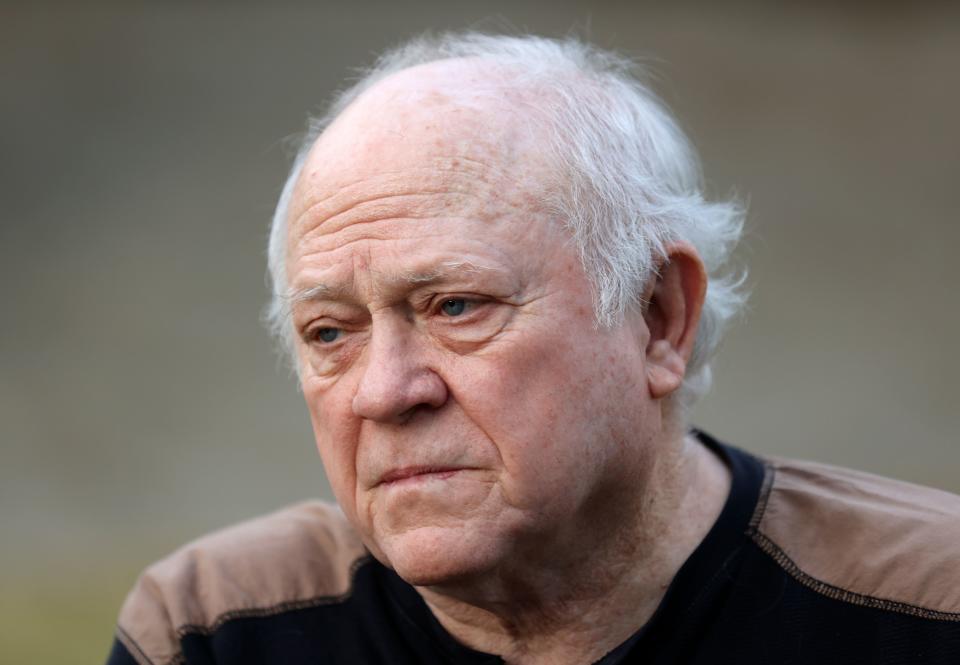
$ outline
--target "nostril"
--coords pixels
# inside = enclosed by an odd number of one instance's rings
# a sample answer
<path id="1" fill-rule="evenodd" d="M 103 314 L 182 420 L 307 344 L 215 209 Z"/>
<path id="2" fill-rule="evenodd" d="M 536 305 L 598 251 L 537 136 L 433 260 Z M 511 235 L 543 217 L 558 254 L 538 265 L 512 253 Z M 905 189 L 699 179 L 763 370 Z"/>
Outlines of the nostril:
<path id="1" fill-rule="evenodd" d="M 405 424 L 421 413 L 432 411 L 435 408 L 425 403 L 420 403 L 397 415 L 396 420 L 398 424 Z"/>
<path id="2" fill-rule="evenodd" d="M 418 415 L 433 412 L 441 408 L 446 404 L 449 394 L 445 382 L 435 373 L 431 371 L 428 375 L 418 377 L 408 387 L 409 391 L 408 402 L 415 402 L 397 415 L 397 421 L 404 424 Z"/>

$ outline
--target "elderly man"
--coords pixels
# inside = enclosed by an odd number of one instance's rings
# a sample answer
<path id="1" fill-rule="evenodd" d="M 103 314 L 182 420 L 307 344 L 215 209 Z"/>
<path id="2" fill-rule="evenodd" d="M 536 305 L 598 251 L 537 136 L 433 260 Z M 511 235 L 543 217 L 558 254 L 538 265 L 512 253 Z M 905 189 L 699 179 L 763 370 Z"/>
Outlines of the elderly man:
<path id="1" fill-rule="evenodd" d="M 851 663 L 960 663 L 960 500 L 947 494 L 821 465 L 759 459 L 687 428 L 686 407 L 709 386 L 708 363 L 725 322 L 741 302 L 736 282 L 717 276 L 740 232 L 737 206 L 703 200 L 695 154 L 661 104 L 616 56 L 573 41 L 453 34 L 410 44 L 385 56 L 311 128 L 276 210 L 270 242 L 270 267 L 276 293 L 269 316 L 294 359 L 323 463 L 340 508 L 308 502 L 201 539 L 148 569 L 122 609 L 111 663 Z"/>

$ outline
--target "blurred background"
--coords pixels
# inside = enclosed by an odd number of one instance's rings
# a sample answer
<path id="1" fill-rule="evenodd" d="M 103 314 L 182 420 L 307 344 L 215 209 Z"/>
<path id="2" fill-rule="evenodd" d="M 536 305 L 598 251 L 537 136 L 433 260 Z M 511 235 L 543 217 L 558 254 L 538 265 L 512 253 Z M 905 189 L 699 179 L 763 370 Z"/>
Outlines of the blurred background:
<path id="1" fill-rule="evenodd" d="M 960 11 L 946 3 L 751 3 L 511 2 L 465 3 L 425 2 L 258 4 L 136 3 L 0 4 L 0 277 L 4 292 L 0 336 L 0 663 L 100 662 L 106 655 L 117 610 L 140 568 L 184 542 L 211 529 L 308 497 L 329 495 L 299 394 L 279 364 L 257 319 L 266 297 L 264 249 L 267 223 L 288 165 L 283 143 L 347 76 L 385 47 L 426 29 L 514 27 L 556 36 L 575 31 L 601 45 L 648 59 L 659 73 L 659 88 L 702 153 L 710 188 L 718 196 L 738 191 L 752 210 L 739 260 L 750 267 L 753 296 L 747 317 L 731 332 L 717 362 L 715 391 L 697 409 L 695 422 L 718 436 L 759 453 L 815 458 L 960 492 L 958 312 L 960 225 Z"/>

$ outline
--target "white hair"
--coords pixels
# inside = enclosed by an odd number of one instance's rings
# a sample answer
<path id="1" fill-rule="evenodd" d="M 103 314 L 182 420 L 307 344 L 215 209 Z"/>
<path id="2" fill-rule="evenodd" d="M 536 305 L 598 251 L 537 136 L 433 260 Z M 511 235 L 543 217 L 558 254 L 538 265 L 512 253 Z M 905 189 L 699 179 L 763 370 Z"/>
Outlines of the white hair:
<path id="1" fill-rule="evenodd" d="M 550 103 L 540 105 L 549 140 L 548 153 L 556 165 L 555 195 L 546 202 L 569 229 L 595 293 L 596 319 L 601 326 L 618 324 L 629 307 L 640 305 L 644 290 L 666 257 L 665 247 L 672 241 L 686 240 L 698 251 L 710 277 L 694 348 L 679 399 L 687 407 L 708 390 L 711 382 L 710 362 L 729 320 L 744 305 L 743 279 L 722 272 L 741 234 L 745 210 L 735 201 L 707 201 L 698 156 L 664 105 L 641 79 L 639 70 L 630 60 L 572 38 L 557 40 L 531 36 L 505 36 L 474 33 L 451 33 L 418 38 L 383 54 L 355 84 L 337 95 L 325 114 L 310 120 L 274 213 L 267 256 L 274 294 L 265 314 L 268 325 L 293 359 L 293 332 L 287 305 L 286 228 L 291 194 L 312 145 L 328 125 L 363 92 L 390 75 L 415 66 L 448 59 L 471 58 L 510 68 L 505 86 L 541 94 Z"/>

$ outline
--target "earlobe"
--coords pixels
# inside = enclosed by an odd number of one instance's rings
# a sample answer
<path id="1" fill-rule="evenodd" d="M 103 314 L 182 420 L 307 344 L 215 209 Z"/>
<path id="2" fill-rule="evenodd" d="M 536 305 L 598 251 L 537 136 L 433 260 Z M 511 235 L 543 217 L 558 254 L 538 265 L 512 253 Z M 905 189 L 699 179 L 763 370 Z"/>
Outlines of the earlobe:
<path id="1" fill-rule="evenodd" d="M 668 248 L 667 256 L 652 287 L 648 291 L 644 319 L 650 335 L 646 351 L 646 362 L 648 383 L 651 396 L 656 399 L 668 396 L 681 386 L 696 338 L 697 328 L 705 294 L 707 279 L 703 264 L 695 249 L 687 243 L 676 243 Z"/>
<path id="2" fill-rule="evenodd" d="M 685 375 L 686 362 L 666 340 L 661 339 L 651 343 L 647 351 L 647 376 L 651 397 L 659 399 L 667 396 L 679 388 Z"/>

